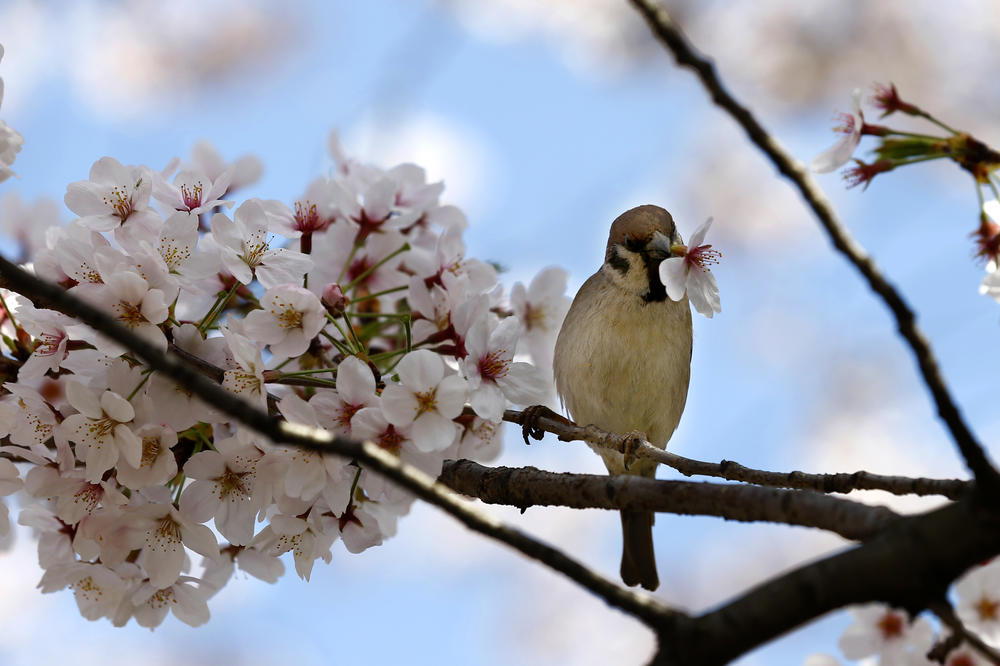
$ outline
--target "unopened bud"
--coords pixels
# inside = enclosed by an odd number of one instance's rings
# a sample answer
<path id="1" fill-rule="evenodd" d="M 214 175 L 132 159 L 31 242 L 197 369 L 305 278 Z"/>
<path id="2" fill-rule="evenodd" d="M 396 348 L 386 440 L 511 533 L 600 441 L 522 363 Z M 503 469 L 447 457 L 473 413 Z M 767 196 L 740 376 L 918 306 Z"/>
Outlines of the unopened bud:
<path id="1" fill-rule="evenodd" d="M 339 317 L 343 315 L 349 302 L 338 283 L 330 283 L 323 289 L 322 294 L 321 301 L 329 314 L 334 317 Z"/>

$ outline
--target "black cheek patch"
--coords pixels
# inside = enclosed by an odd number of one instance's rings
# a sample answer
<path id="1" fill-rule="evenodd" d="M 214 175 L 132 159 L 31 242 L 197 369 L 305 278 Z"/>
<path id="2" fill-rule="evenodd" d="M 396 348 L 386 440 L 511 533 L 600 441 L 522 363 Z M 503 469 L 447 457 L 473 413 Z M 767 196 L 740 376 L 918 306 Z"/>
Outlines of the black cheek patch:
<path id="1" fill-rule="evenodd" d="M 659 277 L 659 267 L 660 261 L 656 260 L 652 260 L 647 256 L 644 257 L 648 281 L 648 290 L 642 297 L 643 301 L 647 303 L 654 302 L 662 302 L 666 300 L 667 296 L 666 290 Z"/>
<path id="2" fill-rule="evenodd" d="M 629 261 L 618 254 L 618 247 L 613 247 L 607 259 L 608 264 L 623 275 L 627 274 L 630 268 Z"/>

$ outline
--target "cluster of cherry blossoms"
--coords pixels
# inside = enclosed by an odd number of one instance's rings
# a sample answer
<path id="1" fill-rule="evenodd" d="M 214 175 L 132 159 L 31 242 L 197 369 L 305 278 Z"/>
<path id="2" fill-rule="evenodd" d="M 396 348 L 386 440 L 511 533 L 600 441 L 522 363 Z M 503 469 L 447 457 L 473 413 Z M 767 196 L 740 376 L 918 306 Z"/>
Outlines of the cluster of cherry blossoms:
<path id="1" fill-rule="evenodd" d="M 449 458 L 489 459 L 497 454 L 504 408 L 545 402 L 551 396 L 551 349 L 567 307 L 565 271 L 551 268 L 505 295 L 492 264 L 465 256 L 463 212 L 439 201 L 444 184 L 428 183 L 421 167 L 406 163 L 387 170 L 346 157 L 334 135 L 330 145 L 338 170 L 312 182 L 293 204 L 253 198 L 236 205 L 231 195 L 257 178 L 261 166 L 249 157 L 228 165 L 207 144 L 197 147 L 193 161 L 156 171 L 105 157 L 94 163 L 88 179 L 68 185 L 64 204 L 78 217 L 68 224 L 37 228 L 52 210 L 7 200 L 4 223 L 18 240 L 25 266 L 108 312 L 151 344 L 180 355 L 218 383 L 278 418 L 373 442 L 435 477 Z M 140 363 L 113 340 L 25 295 L 0 290 L 5 355 L 1 355 L 0 496 L 22 491 L 20 522 L 37 530 L 42 592 L 72 589 L 83 617 L 154 627 L 170 612 L 192 626 L 209 619 L 207 600 L 230 579 L 235 567 L 271 583 L 284 573 L 283 555 L 290 552 L 298 576 L 308 579 L 316 559 L 330 562 L 335 541 L 356 554 L 392 536 L 414 497 L 351 460 L 273 444 Z M 6 507 L 0 500 L 0 534 L 11 531 Z"/>
<path id="2" fill-rule="evenodd" d="M 943 636 L 936 636 L 932 623 L 920 616 L 913 618 L 905 611 L 880 604 L 871 604 L 852 609 L 853 622 L 840 637 L 839 647 L 844 657 L 850 660 L 863 660 L 864 664 L 884 666 L 985 666 L 993 662 L 959 636 L 955 636 L 946 630 Z M 954 586 L 956 600 L 955 613 L 965 629 L 982 639 L 989 646 L 1000 649 L 1000 561 L 994 560 L 967 572 Z M 831 655 L 818 654 L 809 657 L 803 666 L 841 666 L 841 662 Z"/>
<path id="3" fill-rule="evenodd" d="M 918 106 L 902 99 L 895 85 L 876 85 L 870 101 L 875 108 L 881 110 L 881 118 L 897 113 L 926 120 L 945 132 L 940 136 L 895 129 L 866 121 L 861 105 L 861 90 L 853 90 L 852 112 L 839 114 L 835 130 L 841 137 L 812 161 L 811 168 L 818 173 L 832 172 L 853 160 L 854 166 L 843 170 L 843 176 L 849 187 L 860 185 L 866 188 L 877 175 L 905 166 L 940 159 L 949 159 L 971 175 L 976 184 L 978 217 L 976 225 L 970 235 L 974 242 L 974 256 L 985 264 L 987 274 L 979 288 L 979 292 L 1000 301 L 1000 175 L 1000 153 L 968 133 L 954 129 Z M 853 157 L 864 135 L 878 137 L 879 145 L 874 149 L 877 159 L 869 163 Z"/>

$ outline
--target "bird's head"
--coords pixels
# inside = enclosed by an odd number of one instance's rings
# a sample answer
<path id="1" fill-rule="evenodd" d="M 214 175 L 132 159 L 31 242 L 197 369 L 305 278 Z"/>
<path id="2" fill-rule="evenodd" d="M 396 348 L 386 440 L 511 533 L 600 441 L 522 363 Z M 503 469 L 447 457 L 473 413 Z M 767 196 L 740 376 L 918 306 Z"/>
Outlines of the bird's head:
<path id="1" fill-rule="evenodd" d="M 671 256 L 671 248 L 684 243 L 669 212 L 663 208 L 653 205 L 643 205 L 631 209 L 620 215 L 612 224 L 607 245 L 605 260 L 602 270 L 612 282 L 627 292 L 641 298 L 646 302 L 660 302 L 666 300 L 666 292 L 659 278 L 658 269 L 660 262 Z"/>

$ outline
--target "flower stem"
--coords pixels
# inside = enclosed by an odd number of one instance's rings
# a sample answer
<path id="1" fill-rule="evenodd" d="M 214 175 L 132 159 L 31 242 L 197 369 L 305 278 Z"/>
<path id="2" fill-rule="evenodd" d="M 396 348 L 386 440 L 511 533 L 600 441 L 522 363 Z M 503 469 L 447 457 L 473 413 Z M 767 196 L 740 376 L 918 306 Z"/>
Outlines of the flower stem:
<path id="1" fill-rule="evenodd" d="M 342 289 L 345 293 L 356 287 L 362 281 L 387 262 L 400 254 L 411 249 L 409 243 L 405 243 L 401 247 L 383 258 L 365 270 L 351 281 L 347 286 Z"/>
<path id="2" fill-rule="evenodd" d="M 228 302 L 235 293 L 241 283 L 235 280 L 232 286 L 225 294 L 218 296 L 214 304 L 198 325 L 198 329 L 203 335 L 211 326 L 215 320 L 227 306 Z"/>

